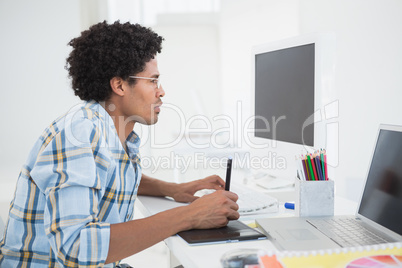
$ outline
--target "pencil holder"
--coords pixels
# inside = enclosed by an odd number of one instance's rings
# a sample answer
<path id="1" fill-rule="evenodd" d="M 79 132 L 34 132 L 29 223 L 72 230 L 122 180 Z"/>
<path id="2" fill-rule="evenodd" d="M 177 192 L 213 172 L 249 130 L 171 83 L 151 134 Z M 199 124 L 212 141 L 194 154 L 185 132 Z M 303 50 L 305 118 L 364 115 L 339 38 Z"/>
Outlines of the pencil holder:
<path id="1" fill-rule="evenodd" d="M 324 181 L 306 181 L 296 180 L 295 190 L 296 192 L 295 209 L 296 215 L 300 217 L 315 216 L 330 216 L 334 215 L 334 181 L 330 180 Z"/>

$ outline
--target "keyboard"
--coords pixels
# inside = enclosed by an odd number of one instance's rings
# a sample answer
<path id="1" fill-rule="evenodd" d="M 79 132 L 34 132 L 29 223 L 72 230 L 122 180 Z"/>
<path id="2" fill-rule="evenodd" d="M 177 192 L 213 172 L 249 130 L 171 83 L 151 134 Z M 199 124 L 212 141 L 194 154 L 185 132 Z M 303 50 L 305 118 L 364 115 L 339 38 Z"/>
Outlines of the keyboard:
<path id="1" fill-rule="evenodd" d="M 239 198 L 237 202 L 239 206 L 238 212 L 243 215 L 246 214 L 258 212 L 266 209 L 270 209 L 270 212 L 276 212 L 278 209 L 278 200 L 275 198 L 267 194 L 261 192 L 255 191 L 244 186 L 243 187 L 238 185 L 233 184 L 231 187 L 231 191 L 237 194 Z M 201 190 L 200 196 L 214 192 L 216 190 Z"/>
<path id="2" fill-rule="evenodd" d="M 278 209 L 278 200 L 275 198 L 267 194 L 243 188 L 235 189 L 235 187 L 232 187 L 234 192 L 239 196 L 237 203 L 240 206 L 238 211 L 240 214 L 253 213 L 262 210 L 270 208 L 274 208 Z"/>
<path id="3" fill-rule="evenodd" d="M 391 242 L 379 236 L 367 229 L 364 225 L 360 224 L 359 219 L 349 218 L 336 218 L 332 219 L 312 219 L 306 220 L 324 234 L 330 238 L 342 247 L 350 247 L 370 245 L 386 243 Z"/>

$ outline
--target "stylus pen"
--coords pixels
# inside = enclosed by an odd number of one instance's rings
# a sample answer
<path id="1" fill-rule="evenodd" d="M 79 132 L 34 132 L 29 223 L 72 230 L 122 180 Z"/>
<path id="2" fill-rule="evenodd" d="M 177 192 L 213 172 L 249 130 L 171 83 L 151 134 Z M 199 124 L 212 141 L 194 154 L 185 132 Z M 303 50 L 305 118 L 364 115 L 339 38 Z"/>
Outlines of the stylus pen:
<path id="1" fill-rule="evenodd" d="M 229 156 L 227 164 L 226 179 L 225 186 L 225 190 L 228 191 L 230 190 L 231 171 L 232 167 L 232 158 L 230 157 Z"/>

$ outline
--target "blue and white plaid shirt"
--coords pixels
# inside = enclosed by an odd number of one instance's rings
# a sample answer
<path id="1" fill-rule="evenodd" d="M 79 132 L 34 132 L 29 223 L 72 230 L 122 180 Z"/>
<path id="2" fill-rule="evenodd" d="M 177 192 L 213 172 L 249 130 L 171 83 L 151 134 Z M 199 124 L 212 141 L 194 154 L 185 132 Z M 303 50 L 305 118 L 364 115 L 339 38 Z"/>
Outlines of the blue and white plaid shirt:
<path id="1" fill-rule="evenodd" d="M 0 243 L 0 267 L 96 267 L 103 266 L 109 250 L 110 224 L 124 222 L 132 219 L 134 205 L 141 176 L 141 170 L 138 152 L 140 140 L 134 131 L 127 138 L 125 151 L 119 139 L 112 119 L 99 103 L 91 101 L 77 106 L 49 126 L 35 144 L 19 176 L 14 198 L 10 205 L 9 217 L 3 239 Z"/>

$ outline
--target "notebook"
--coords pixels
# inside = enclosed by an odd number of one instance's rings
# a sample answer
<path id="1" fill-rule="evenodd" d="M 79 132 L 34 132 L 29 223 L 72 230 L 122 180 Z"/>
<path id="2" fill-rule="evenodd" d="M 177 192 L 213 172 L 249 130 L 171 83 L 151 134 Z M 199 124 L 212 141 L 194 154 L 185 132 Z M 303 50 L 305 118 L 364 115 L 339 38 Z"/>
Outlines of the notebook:
<path id="1" fill-rule="evenodd" d="M 310 250 L 339 248 L 357 246 L 353 238 L 348 235 L 344 237 L 335 230 L 335 225 L 342 221 L 360 225 L 362 231 L 364 227 L 369 232 L 380 238 L 378 241 L 370 240 L 363 245 L 402 241 L 402 126 L 380 125 L 365 183 L 356 215 L 350 216 L 315 217 L 307 218 L 292 218 L 260 219 L 256 220 L 257 225 L 278 248 L 284 250 Z M 320 230 L 323 221 L 328 221 L 327 226 Z M 347 229 L 342 222 L 340 226 L 343 231 Z M 368 238 L 368 233 L 363 233 L 362 238 Z"/>
<path id="2" fill-rule="evenodd" d="M 251 240 L 257 240 L 266 239 L 265 235 L 243 223 L 237 220 L 229 221 L 227 226 L 221 228 L 211 229 L 197 229 L 179 232 L 178 235 L 183 239 L 190 245 L 201 245 L 219 243 L 227 243 L 244 241 Z"/>

